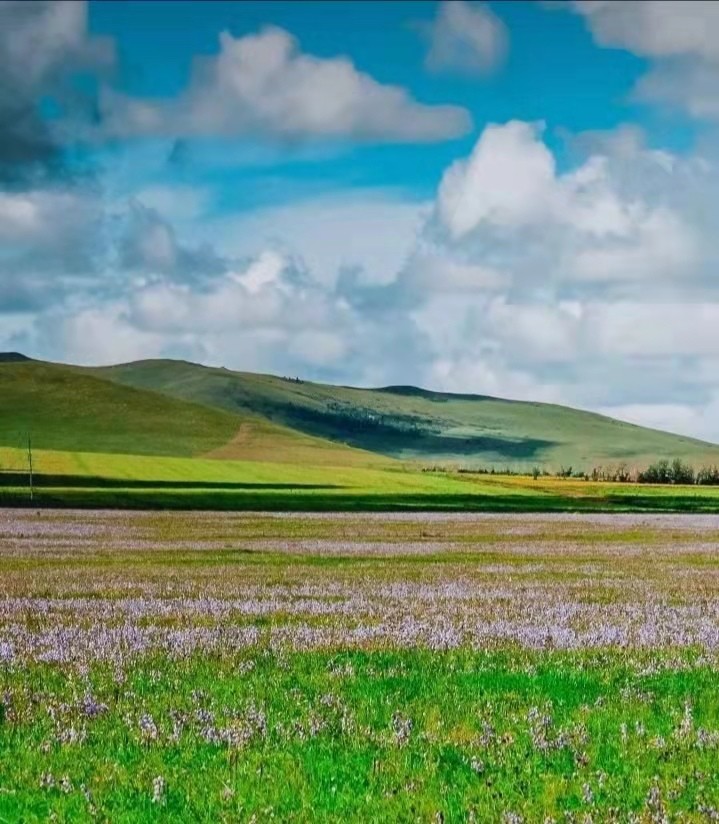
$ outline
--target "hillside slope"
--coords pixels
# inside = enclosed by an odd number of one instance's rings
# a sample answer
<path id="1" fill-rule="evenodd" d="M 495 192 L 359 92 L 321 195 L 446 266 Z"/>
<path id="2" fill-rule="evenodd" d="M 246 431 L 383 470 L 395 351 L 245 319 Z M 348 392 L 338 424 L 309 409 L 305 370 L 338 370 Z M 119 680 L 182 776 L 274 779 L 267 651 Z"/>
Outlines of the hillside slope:
<path id="1" fill-rule="evenodd" d="M 89 370 L 30 360 L 17 356 L 0 360 L 0 447 L 24 448 L 30 435 L 34 449 L 84 453 L 92 452 L 185 457 L 203 456 L 239 460 L 260 460 L 319 465 L 365 465 L 379 462 L 375 456 L 306 435 L 242 412 L 234 412 L 107 380 Z"/>
<path id="2" fill-rule="evenodd" d="M 93 370 L 98 374 L 123 384 L 156 390 L 171 396 L 234 412 L 258 414 L 270 421 L 310 434 L 396 458 L 417 460 L 425 464 L 451 464 L 525 468 L 535 465 L 553 469 L 571 466 L 582 469 L 625 462 L 632 467 L 641 467 L 658 458 L 681 458 L 694 464 L 719 463 L 719 446 L 680 436 L 625 423 L 597 414 L 549 404 L 513 401 L 481 396 L 438 393 L 410 387 L 362 389 L 324 385 L 290 379 L 206 367 L 181 361 L 149 360 Z"/>
<path id="3" fill-rule="evenodd" d="M 230 441 L 239 427 L 237 416 L 222 410 L 205 407 L 159 394 L 121 385 L 63 366 L 33 361 L 0 361 L 0 445 L 10 447 L 22 446 L 30 435 L 36 449 L 187 456 L 208 452 Z"/>

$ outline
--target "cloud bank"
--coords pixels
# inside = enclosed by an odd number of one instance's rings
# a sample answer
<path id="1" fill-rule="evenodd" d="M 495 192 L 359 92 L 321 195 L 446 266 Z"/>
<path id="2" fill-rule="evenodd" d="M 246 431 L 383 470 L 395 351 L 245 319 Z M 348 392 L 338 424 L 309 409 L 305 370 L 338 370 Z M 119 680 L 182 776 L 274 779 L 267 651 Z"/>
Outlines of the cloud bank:
<path id="1" fill-rule="evenodd" d="M 719 441 L 719 335 L 718 157 L 695 149 L 681 154 L 650 148 L 637 127 L 578 136 L 562 157 L 544 123 L 518 120 L 483 124 L 472 145 L 447 164 L 431 197 L 390 188 L 338 184 L 328 193 L 296 197 L 250 210 L 213 205 L 213 192 L 193 185 L 193 179 L 129 182 L 118 197 L 106 168 L 84 176 L 69 162 L 73 147 L 98 148 L 106 139 L 148 147 L 181 139 L 259 137 L 275 146 L 302 143 L 431 143 L 467 133 L 471 119 L 462 107 L 423 104 L 405 89 L 380 82 L 364 73 L 347 57 L 320 58 L 304 52 L 290 33 L 272 26 L 244 36 L 221 35 L 218 54 L 197 61 L 183 90 L 172 100 L 140 99 L 114 91 L 106 73 L 113 65 L 113 44 L 90 36 L 84 3 L 4 2 L 0 12 L 0 347 L 58 360 L 105 363 L 152 356 L 185 357 L 220 365 L 369 385 L 416 383 L 438 389 L 568 403 Z M 627 49 L 651 61 L 634 94 L 682 106 L 708 120 L 719 110 L 716 4 L 576 2 L 570 7 L 585 19 L 599 47 Z M 434 72 L 486 73 L 501 64 L 508 38 L 503 25 L 485 4 L 452 2 L 441 5 L 430 31 L 428 66 Z M 95 109 L 70 81 L 87 75 L 103 91 Z M 48 99 L 58 107 L 52 118 L 42 110 Z M 226 198 L 233 194 L 231 181 L 221 188 Z"/>

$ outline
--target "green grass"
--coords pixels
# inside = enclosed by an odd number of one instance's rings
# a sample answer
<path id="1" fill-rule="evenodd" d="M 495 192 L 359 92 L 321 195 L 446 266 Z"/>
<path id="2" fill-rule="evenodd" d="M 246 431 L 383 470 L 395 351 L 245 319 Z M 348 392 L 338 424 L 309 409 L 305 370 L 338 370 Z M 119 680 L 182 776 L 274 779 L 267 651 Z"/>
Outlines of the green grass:
<path id="1" fill-rule="evenodd" d="M 653 786 L 664 812 L 698 822 L 697 809 L 719 806 L 715 748 L 697 746 L 696 729 L 717 730 L 719 711 L 714 670 L 697 664 L 686 671 L 643 675 L 639 664 L 627 666 L 618 655 L 554 654 L 431 653 L 419 651 L 255 655 L 219 660 L 201 658 L 169 664 L 152 660 L 130 668 L 120 685 L 109 668 L 95 667 L 86 675 L 65 677 L 41 665 L 21 674 L 0 670 L 0 691 L 13 698 L 0 723 L 3 769 L 0 781 L 0 822 L 39 821 L 53 813 L 58 821 L 247 821 L 501 821 L 508 813 L 536 823 L 564 812 L 608 822 L 612 810 L 651 821 Z M 207 742 L 205 728 L 240 729 L 247 724 L 246 741 L 237 747 Z M 96 718 L 83 718 L 76 706 L 88 692 L 108 709 Z M 81 743 L 56 744 L 56 735 L 74 725 L 85 737 Z M 685 736 L 679 732 L 687 700 L 692 706 L 692 728 Z M 143 737 L 139 723 L 142 715 L 152 719 L 157 737 Z M 264 729 L 242 720 L 248 710 L 262 713 Z M 178 737 L 173 739 L 173 718 L 187 718 Z M 163 790 L 153 802 L 153 782 L 161 776 Z M 197 721 L 200 710 L 213 721 Z M 46 706 L 55 706 L 53 721 Z"/>
<path id="2" fill-rule="evenodd" d="M 0 362 L 0 447 L 24 448 L 30 435 L 35 449 L 85 453 L 123 453 L 131 455 L 176 456 L 182 457 L 211 455 L 219 460 L 230 458 L 321 464 L 354 464 L 383 463 L 381 458 L 294 431 L 246 413 L 240 414 L 112 382 L 76 368 L 33 361 L 17 362 Z M 77 463 L 81 465 L 88 459 L 80 457 Z"/>
<path id="3" fill-rule="evenodd" d="M 29 504 L 26 439 L 32 436 L 35 488 L 32 505 L 130 508 L 352 510 L 433 509 L 517 511 L 614 509 L 717 511 L 719 490 L 700 487 L 658 487 L 449 472 L 421 472 L 418 462 L 392 460 L 379 452 L 406 454 L 409 447 L 396 450 L 387 443 L 366 443 L 367 433 L 354 440 L 379 451 L 372 452 L 313 435 L 260 416 L 260 412 L 281 419 L 288 409 L 314 427 L 323 421 L 330 400 L 405 419 L 423 419 L 432 429 L 411 436 L 415 458 L 425 447 L 433 460 L 441 456 L 433 451 L 441 440 L 457 445 L 457 427 L 469 426 L 505 441 L 538 440 L 555 443 L 547 454 L 567 459 L 574 448 L 604 450 L 631 459 L 627 449 L 654 449 L 653 455 L 701 455 L 706 463 L 714 447 L 559 407 L 434 395 L 417 391 L 371 391 L 297 383 L 267 376 L 245 375 L 174 362 L 149 362 L 102 370 L 89 370 L 30 361 L 0 362 L 0 504 Z M 143 384 L 137 388 L 109 379 L 109 375 Z M 488 453 L 471 451 L 467 459 L 485 459 Z M 156 388 L 184 396 L 174 398 Z"/>
<path id="4" fill-rule="evenodd" d="M 534 479 L 518 476 L 423 473 L 409 466 L 317 466 L 254 461 L 240 461 L 43 450 L 34 451 L 35 477 L 34 505 L 158 509 L 317 510 L 388 510 L 399 509 L 521 511 L 601 510 L 692 511 L 719 512 L 719 487 L 622 484 L 548 478 Z M 27 458 L 23 449 L 0 448 L 0 504 L 29 505 Z"/>
<path id="5" fill-rule="evenodd" d="M 129 385 L 161 391 L 168 395 L 242 413 L 254 413 L 299 430 L 400 459 L 442 464 L 491 465 L 529 469 L 534 464 L 555 469 L 565 466 L 584 469 L 623 462 L 639 468 L 659 458 L 679 458 L 694 464 L 719 462 L 719 447 L 704 442 L 624 423 L 600 415 L 549 404 L 511 401 L 481 396 L 443 394 L 408 388 L 369 390 L 293 381 L 271 376 L 208 368 L 180 361 L 145 361 L 100 369 L 95 373 Z M 372 415 L 375 423 L 359 425 L 336 411 Z"/>
<path id="6" fill-rule="evenodd" d="M 668 529 L 661 520 L 636 518 L 610 525 L 603 519 L 455 518 L 283 517 L 177 513 L 75 513 L 40 512 L 5 513 L 0 531 L 0 822 L 185 822 L 512 822 L 711 821 L 719 804 L 719 726 L 716 529 L 688 518 Z M 683 646 L 672 632 L 676 608 L 685 610 Z M 593 650 L 581 646 L 597 630 L 607 635 Z M 540 649 L 535 634 L 559 626 Z M 237 630 L 255 632 L 249 642 L 237 641 Z M 446 627 L 460 633 L 446 650 Z M 357 627 L 384 633 L 354 635 Z"/>
<path id="7" fill-rule="evenodd" d="M 115 384 L 87 374 L 78 373 L 65 367 L 34 362 L 21 363 L 2 363 L 0 369 L 0 445 L 8 447 L 24 447 L 29 433 L 37 449 L 71 451 L 191 456 L 217 448 L 232 438 L 239 426 L 237 417 L 227 412 Z"/>

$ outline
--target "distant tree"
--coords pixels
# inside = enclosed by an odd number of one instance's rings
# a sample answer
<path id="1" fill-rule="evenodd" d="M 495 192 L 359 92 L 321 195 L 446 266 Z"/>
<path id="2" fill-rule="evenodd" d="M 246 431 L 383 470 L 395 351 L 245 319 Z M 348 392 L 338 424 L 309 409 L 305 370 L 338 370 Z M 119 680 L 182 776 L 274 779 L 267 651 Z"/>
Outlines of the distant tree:
<path id="1" fill-rule="evenodd" d="M 674 484 L 694 484 L 694 471 L 692 467 L 677 458 L 672 462 L 671 469 L 671 482 Z"/>
<path id="2" fill-rule="evenodd" d="M 713 466 L 711 467 L 703 467 L 698 470 L 696 474 L 695 481 L 697 484 L 704 485 L 719 485 L 719 468 Z"/>
<path id="3" fill-rule="evenodd" d="M 650 465 L 644 470 L 638 474 L 638 479 L 640 483 L 663 484 L 671 483 L 671 468 L 667 460 L 662 459 Z"/>
<path id="4" fill-rule="evenodd" d="M 630 473 L 626 463 L 620 463 L 616 470 L 615 477 L 617 482 L 625 483 L 630 480 Z"/>

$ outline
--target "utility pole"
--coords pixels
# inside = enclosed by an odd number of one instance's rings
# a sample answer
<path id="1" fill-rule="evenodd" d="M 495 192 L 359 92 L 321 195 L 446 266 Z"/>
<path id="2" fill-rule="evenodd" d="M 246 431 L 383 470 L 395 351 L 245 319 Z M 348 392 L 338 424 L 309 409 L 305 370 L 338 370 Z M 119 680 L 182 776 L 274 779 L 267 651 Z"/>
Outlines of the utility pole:
<path id="1" fill-rule="evenodd" d="M 30 501 L 32 502 L 34 498 L 33 466 L 32 450 L 31 439 L 30 434 L 28 434 L 27 447 L 27 453 L 29 477 L 29 485 Z"/>

